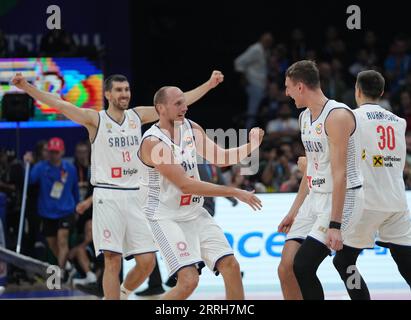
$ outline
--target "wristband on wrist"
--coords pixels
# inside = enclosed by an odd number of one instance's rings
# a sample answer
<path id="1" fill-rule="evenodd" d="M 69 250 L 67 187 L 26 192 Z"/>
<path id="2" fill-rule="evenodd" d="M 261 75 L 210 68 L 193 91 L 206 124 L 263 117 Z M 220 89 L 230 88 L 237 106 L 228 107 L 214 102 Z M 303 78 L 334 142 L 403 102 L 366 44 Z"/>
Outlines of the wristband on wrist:
<path id="1" fill-rule="evenodd" d="M 330 221 L 329 225 L 329 229 L 335 229 L 340 230 L 341 228 L 341 223 L 334 221 Z"/>

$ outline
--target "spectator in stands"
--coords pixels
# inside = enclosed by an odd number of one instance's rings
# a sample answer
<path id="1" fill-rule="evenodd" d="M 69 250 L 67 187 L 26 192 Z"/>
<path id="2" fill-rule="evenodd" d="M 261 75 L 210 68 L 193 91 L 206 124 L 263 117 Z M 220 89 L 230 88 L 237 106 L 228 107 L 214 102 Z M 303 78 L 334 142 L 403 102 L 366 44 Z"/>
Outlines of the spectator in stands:
<path id="1" fill-rule="evenodd" d="M 260 103 L 264 96 L 266 87 L 267 77 L 267 61 L 273 41 L 273 36 L 269 33 L 264 33 L 260 38 L 260 40 L 252 45 L 238 57 L 234 61 L 235 70 L 241 73 L 246 87 L 246 91 L 248 98 L 246 128 L 249 129 L 254 125 Z"/>
<path id="2" fill-rule="evenodd" d="M 353 79 L 356 78 L 358 73 L 362 71 L 366 70 L 370 68 L 370 63 L 368 54 L 366 50 L 367 49 L 361 49 L 357 52 L 356 56 L 356 60 L 351 65 L 349 68 L 349 73 L 352 75 Z"/>
<path id="3" fill-rule="evenodd" d="M 260 167 L 262 171 L 261 180 L 265 187 L 267 192 L 278 192 L 280 186 L 282 182 L 289 177 L 285 178 L 287 174 L 286 171 L 288 170 L 288 160 L 278 148 L 273 148 L 266 153 L 265 159 L 262 160 Z M 285 162 L 287 165 L 284 166 Z"/>
<path id="4" fill-rule="evenodd" d="M 321 80 L 321 88 L 325 95 L 331 99 L 334 99 L 338 101 L 341 100 L 343 96 L 346 91 L 346 85 L 344 81 L 333 72 L 334 71 L 329 63 L 325 62 L 321 62 L 318 66 Z"/>
<path id="5" fill-rule="evenodd" d="M 407 52 L 408 49 L 406 41 L 403 39 L 397 38 L 391 46 L 389 55 L 386 59 L 384 63 L 385 75 L 388 81 L 388 88 L 394 93 L 398 90 L 401 85 L 403 85 L 407 74 L 411 69 L 411 56 Z"/>
<path id="6" fill-rule="evenodd" d="M 266 132 L 270 140 L 276 140 L 280 142 L 291 142 L 293 138 L 299 135 L 299 127 L 298 120 L 292 117 L 292 110 L 288 102 L 282 102 L 277 112 L 277 118 L 268 122 L 266 129 Z"/>
<path id="7" fill-rule="evenodd" d="M 302 178 L 301 174 L 302 173 L 298 171 L 300 170 L 296 170 L 292 172 L 290 178 L 281 184 L 279 192 L 298 192 L 299 186 Z"/>
<path id="8" fill-rule="evenodd" d="M 80 202 L 86 199 L 86 196 L 89 190 L 90 182 L 90 143 L 87 141 L 82 141 L 77 143 L 75 148 L 74 161 L 74 166 L 76 167 L 78 178 L 78 182 L 80 198 Z"/>
<path id="9" fill-rule="evenodd" d="M 379 61 L 379 54 L 377 46 L 377 37 L 374 31 L 368 31 L 365 33 L 364 40 L 364 48 L 367 52 L 368 60 L 369 65 L 375 67 Z"/>
<path id="10" fill-rule="evenodd" d="M 39 192 L 40 192 L 38 184 L 28 184 L 26 207 L 26 213 L 28 233 L 27 237 L 23 243 L 23 252 L 30 256 L 39 260 L 46 261 L 45 244 L 42 240 L 40 230 L 41 224 L 41 220 L 37 212 Z M 47 140 L 41 140 L 36 143 L 33 155 L 33 166 L 39 162 L 48 160 L 49 155 L 47 145 L 48 144 Z"/>
<path id="11" fill-rule="evenodd" d="M 250 191 L 255 189 L 254 187 L 247 176 L 241 174 L 241 169 L 239 165 L 237 165 L 232 167 L 232 176 L 229 185 L 236 188 L 239 188 Z"/>
<path id="12" fill-rule="evenodd" d="M 392 107 L 396 110 L 395 114 L 401 114 L 401 110 L 399 110 L 395 109 L 395 105 L 397 105 L 397 109 L 401 99 L 401 94 L 405 91 L 411 92 L 411 69 L 407 74 L 402 85 L 400 85 L 400 86 L 396 92 L 393 92 L 389 90 L 385 90 L 385 94 L 389 96 L 392 102 L 393 106 Z"/>
<path id="13" fill-rule="evenodd" d="M 227 185 L 226 181 L 222 175 L 221 168 L 209 163 L 205 160 L 201 159 L 198 163 L 198 168 L 201 181 L 210 182 L 216 184 L 223 185 Z M 208 211 L 211 216 L 214 216 L 215 212 L 215 201 L 214 197 L 204 197 L 204 203 L 203 207 Z M 238 203 L 237 199 L 230 197 L 226 197 L 232 204 L 235 207 Z"/>
<path id="14" fill-rule="evenodd" d="M 79 284 L 83 285 L 95 282 L 97 281 L 97 275 L 92 271 L 90 259 L 95 260 L 95 253 L 94 248 L 92 242 L 92 218 L 91 214 L 92 206 L 92 187 L 89 187 L 89 191 L 86 195 L 85 199 L 77 204 L 76 208 L 76 212 L 81 216 L 77 223 L 79 227 L 78 232 L 80 239 L 79 243 L 74 247 L 70 251 L 68 257 L 70 261 L 76 260 L 80 267 L 81 271 L 86 277 L 81 278 L 73 279 L 73 285 L 75 286 Z M 89 215 L 88 219 L 84 222 L 80 224 L 79 223 L 80 220 L 85 214 Z"/>
<path id="15" fill-rule="evenodd" d="M 328 26 L 325 31 L 325 38 L 322 55 L 323 59 L 328 61 L 335 57 L 336 49 L 341 41 L 337 28 L 334 26 Z"/>
<path id="16" fill-rule="evenodd" d="M 0 151 L 0 192 L 6 193 L 6 216 L 7 228 L 6 235 L 7 233 L 6 242 L 8 247 L 14 249 L 17 239 L 19 223 L 21 200 L 24 178 L 24 171 L 20 162 L 15 158 L 15 152 L 1 148 Z"/>
<path id="17" fill-rule="evenodd" d="M 280 43 L 275 47 L 271 55 L 272 57 L 274 56 L 276 61 L 277 61 L 279 72 L 282 78 L 284 77 L 286 71 L 290 64 L 288 58 L 288 52 L 287 48 L 284 44 Z"/>
<path id="18" fill-rule="evenodd" d="M 406 130 L 407 132 L 411 130 L 411 95 L 409 91 L 403 91 L 400 95 L 400 102 L 398 110 L 398 114 L 400 115 L 406 120 L 407 124 L 407 128 Z"/>
<path id="19" fill-rule="evenodd" d="M 291 56 L 292 61 L 296 61 L 305 59 L 306 58 L 307 50 L 307 46 L 306 44 L 304 32 L 300 28 L 296 28 L 292 31 L 291 36 L 291 42 L 290 46 Z"/>
<path id="20" fill-rule="evenodd" d="M 94 261 L 95 257 L 92 241 L 92 197 L 93 189 L 90 183 L 90 145 L 88 141 L 82 141 L 77 143 L 75 148 L 74 163 L 77 172 L 78 180 L 79 198 L 80 202 L 76 205 L 76 211 L 78 214 L 78 218 L 76 222 L 76 228 L 77 244 L 69 251 L 69 260 L 78 264 L 81 272 L 86 277 L 73 279 L 73 285 L 84 285 L 95 282 L 97 281 L 97 277 L 91 269 L 91 264 L 90 259 Z"/>
<path id="21" fill-rule="evenodd" d="M 41 161 L 34 165 L 30 173 L 30 184 L 38 183 L 40 190 L 38 200 L 38 213 L 42 219 L 42 231 L 47 240 L 49 247 L 57 259 L 58 265 L 62 271 L 62 277 L 66 282 L 68 275 L 65 269 L 69 251 L 69 235 L 70 231 L 74 225 L 74 214 L 76 205 L 79 201 L 78 180 L 75 168 L 72 164 L 62 159 L 64 154 L 64 143 L 62 139 L 55 137 L 48 141 L 49 160 Z M 33 157 L 31 151 L 24 155 L 24 160 L 33 163 Z"/>
<path id="22" fill-rule="evenodd" d="M 261 109 L 259 113 L 259 126 L 265 128 L 269 119 L 277 118 L 277 114 L 281 103 L 289 100 L 285 95 L 284 90 L 281 90 L 279 84 L 275 82 L 271 82 L 268 87 L 268 93 L 266 97 L 262 100 L 261 105 Z"/>

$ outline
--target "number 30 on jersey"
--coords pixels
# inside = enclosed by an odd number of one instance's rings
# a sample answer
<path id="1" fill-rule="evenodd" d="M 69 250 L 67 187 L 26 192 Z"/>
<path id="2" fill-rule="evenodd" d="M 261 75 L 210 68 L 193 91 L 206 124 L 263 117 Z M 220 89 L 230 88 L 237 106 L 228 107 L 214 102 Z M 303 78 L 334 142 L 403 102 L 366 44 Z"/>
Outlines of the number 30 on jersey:
<path id="1" fill-rule="evenodd" d="M 380 135 L 378 143 L 378 146 L 380 150 L 384 150 L 386 147 L 390 150 L 394 150 L 395 148 L 395 138 L 394 127 L 390 126 L 385 127 L 381 125 L 380 124 L 377 128 L 377 133 Z"/>

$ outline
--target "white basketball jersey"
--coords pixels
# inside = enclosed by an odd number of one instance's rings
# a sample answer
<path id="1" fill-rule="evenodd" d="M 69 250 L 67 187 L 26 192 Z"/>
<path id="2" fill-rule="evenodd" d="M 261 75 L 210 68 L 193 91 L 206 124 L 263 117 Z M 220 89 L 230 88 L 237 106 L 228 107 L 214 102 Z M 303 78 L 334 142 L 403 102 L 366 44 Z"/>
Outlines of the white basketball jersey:
<path id="1" fill-rule="evenodd" d="M 344 104 L 329 99 L 324 106 L 322 111 L 318 118 L 312 122 L 311 112 L 308 108 L 301 114 L 300 118 L 301 138 L 306 152 L 307 162 L 307 182 L 310 189 L 315 192 L 326 193 L 332 192 L 333 188 L 333 179 L 331 171 L 330 152 L 330 148 L 327 134 L 325 130 L 325 122 L 330 112 L 335 109 L 342 108 L 346 109 L 352 112 L 350 108 Z M 347 189 L 362 186 L 362 178 L 360 172 L 360 161 L 361 153 L 359 133 L 357 127 L 349 139 L 348 143 L 347 162 Z"/>
<path id="2" fill-rule="evenodd" d="M 406 154 L 406 143 L 405 139 L 406 121 L 381 107 L 375 104 L 365 104 L 354 111 L 360 123 L 361 143 L 362 147 L 361 168 L 364 178 L 364 188 L 365 198 L 364 209 L 391 212 L 407 210 L 407 204 L 403 176 Z"/>
<path id="3" fill-rule="evenodd" d="M 158 172 L 155 168 L 146 165 L 140 160 L 140 164 L 139 175 L 140 179 L 139 183 L 143 188 L 147 188 L 148 197 L 143 210 L 146 214 L 147 218 L 151 220 L 164 219 L 171 219 L 179 221 L 187 221 L 195 218 L 203 211 L 197 209 L 203 206 L 204 198 L 200 196 L 189 194 L 183 194 L 181 190 Z M 172 151 L 175 158 L 181 165 L 185 171 L 185 175 L 196 180 L 200 180 L 197 165 L 197 157 L 194 134 L 189 120 L 185 119 L 183 124 L 179 128 L 180 138 L 179 145 L 173 143 L 169 137 L 155 123 L 143 136 L 143 140 L 151 136 L 156 137 L 166 144 Z"/>
<path id="4" fill-rule="evenodd" d="M 141 121 L 138 115 L 132 108 L 124 112 L 124 118 L 123 123 L 119 124 L 110 117 L 106 111 L 99 111 L 99 123 L 95 139 L 91 147 L 91 183 L 95 186 L 99 186 L 121 188 L 138 188 L 138 164 L 137 151 L 141 141 Z"/>

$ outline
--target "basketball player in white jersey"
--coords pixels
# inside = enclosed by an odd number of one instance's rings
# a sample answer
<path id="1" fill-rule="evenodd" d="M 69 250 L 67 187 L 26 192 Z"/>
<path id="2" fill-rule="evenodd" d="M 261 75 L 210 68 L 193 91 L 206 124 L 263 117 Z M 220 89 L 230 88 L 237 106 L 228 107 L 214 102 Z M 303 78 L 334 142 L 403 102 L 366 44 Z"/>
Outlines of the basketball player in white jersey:
<path id="1" fill-rule="evenodd" d="M 372 70 L 360 72 L 357 77 L 355 92 L 356 101 L 359 108 L 354 111 L 360 124 L 362 152 L 361 170 L 364 177 L 364 210 L 360 221 L 356 227 L 354 233 L 347 238 L 343 250 L 337 252 L 333 262 L 346 286 L 348 293 L 352 299 L 371 299 L 368 289 L 362 277 L 360 286 L 348 286 L 348 279 L 353 273 L 348 271 L 348 267 L 355 265 L 358 256 L 364 248 L 374 248 L 374 243 L 378 234 L 378 245 L 388 248 L 402 276 L 411 288 L 411 219 L 407 204 L 403 174 L 406 158 L 406 143 L 405 139 L 406 121 L 381 107 L 378 103 L 384 92 L 385 80 L 379 72 Z"/>
<path id="2" fill-rule="evenodd" d="M 100 252 L 104 252 L 105 268 L 103 278 L 103 287 L 105 299 L 120 299 L 120 291 L 119 274 L 121 267 L 122 254 L 127 258 L 134 257 L 137 265 L 130 271 L 121 287 L 122 298 L 125 298 L 144 281 L 154 268 L 156 247 L 152 235 L 142 211 L 142 194 L 139 190 L 136 152 L 141 141 L 141 125 L 159 119 L 154 107 L 139 107 L 128 109 L 131 95 L 127 78 L 121 75 L 112 75 L 104 81 L 104 94 L 109 103 L 108 109 L 100 112 L 90 109 L 79 108 L 64 100 L 52 94 L 41 91 L 26 81 L 19 72 L 12 80 L 12 84 L 23 90 L 35 99 L 53 107 L 73 121 L 87 127 L 92 145 L 92 176 L 91 181 L 95 188 L 93 194 L 93 241 L 97 256 Z M 184 95 L 190 105 L 223 80 L 223 75 L 218 71 L 214 71 L 209 81 Z"/>
<path id="3" fill-rule="evenodd" d="M 183 93 L 177 87 L 163 87 L 156 92 L 154 99 L 154 104 L 159 114 L 160 120 L 145 132 L 139 151 L 141 162 L 140 176 L 142 180 L 140 184 L 146 186 L 148 195 L 144 210 L 168 270 L 169 276 L 177 276 L 177 285 L 163 295 L 163 299 L 187 299 L 197 286 L 201 269 L 205 264 L 214 272 L 223 274 L 227 299 L 245 299 L 239 265 L 222 230 L 203 207 L 203 196 L 232 196 L 248 204 L 254 209 L 261 209 L 261 201 L 251 192 L 200 181 L 197 165 L 197 153 L 203 158 L 219 166 L 232 165 L 242 160 L 260 145 L 264 132 L 257 128 L 251 130 L 249 136 L 250 142 L 237 148 L 222 149 L 207 137 L 203 129 L 197 124 L 185 118 L 187 104 Z"/>
<path id="4" fill-rule="evenodd" d="M 345 239 L 353 232 L 355 225 L 359 220 L 362 212 L 363 199 L 362 180 L 360 172 L 360 163 L 361 155 L 359 135 L 355 116 L 349 107 L 344 104 L 327 98 L 321 90 L 318 68 L 313 61 L 304 60 L 295 63 L 289 67 L 286 73 L 286 94 L 294 100 L 297 108 L 307 107 L 300 117 L 301 138 L 306 151 L 307 163 L 307 182 L 310 192 L 307 216 L 315 216 L 310 229 L 301 246 L 297 241 L 293 241 L 293 251 L 287 254 L 292 257 L 295 251 L 293 270 L 302 294 L 303 299 L 324 299 L 324 292 L 316 273 L 319 266 L 332 250 L 337 251 L 342 249 Z"/>

